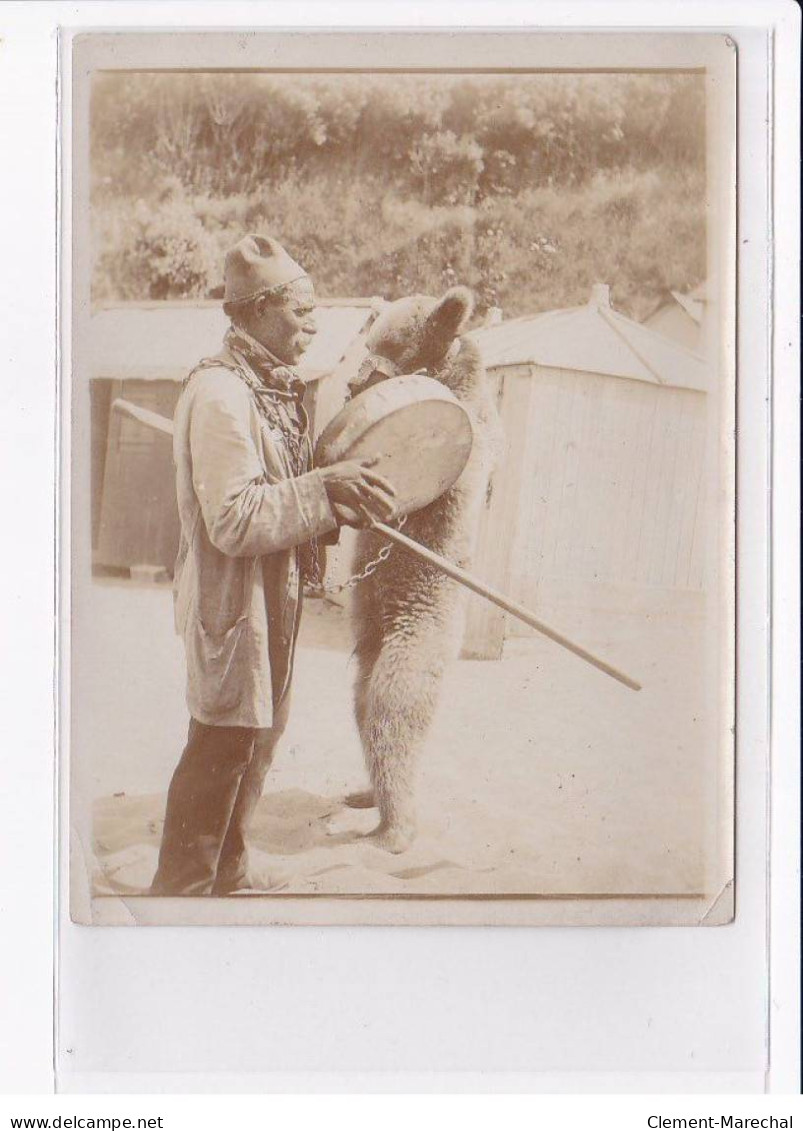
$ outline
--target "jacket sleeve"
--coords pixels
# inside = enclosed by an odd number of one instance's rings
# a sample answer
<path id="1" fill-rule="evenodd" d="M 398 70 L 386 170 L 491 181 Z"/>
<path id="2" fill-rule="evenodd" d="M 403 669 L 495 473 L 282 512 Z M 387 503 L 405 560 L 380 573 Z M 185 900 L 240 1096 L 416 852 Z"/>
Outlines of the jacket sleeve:
<path id="1" fill-rule="evenodd" d="M 221 379 L 210 373 L 208 380 L 201 381 L 191 408 L 189 433 L 193 483 L 210 540 L 222 552 L 230 556 L 261 556 L 301 544 L 336 529 L 337 521 L 328 499 L 320 470 L 314 470 L 299 477 L 268 482 L 250 431 L 250 401 L 246 390 L 233 387 L 227 374 Z"/>

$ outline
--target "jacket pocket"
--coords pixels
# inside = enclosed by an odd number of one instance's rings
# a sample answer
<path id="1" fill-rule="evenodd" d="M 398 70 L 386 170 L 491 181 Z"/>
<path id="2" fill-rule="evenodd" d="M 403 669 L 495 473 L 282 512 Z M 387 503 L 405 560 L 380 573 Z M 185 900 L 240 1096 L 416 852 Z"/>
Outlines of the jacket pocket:
<path id="1" fill-rule="evenodd" d="M 249 625 L 246 617 L 242 617 L 227 630 L 217 633 L 208 632 L 197 618 L 190 619 L 185 636 L 185 641 L 190 698 L 204 716 L 213 717 L 225 715 L 236 707 L 246 691 L 246 679 L 249 667 Z"/>
<path id="2" fill-rule="evenodd" d="M 219 639 L 233 629 L 241 619 L 248 617 L 251 608 L 255 575 L 258 562 L 258 558 L 228 558 L 217 553 L 210 555 L 204 555 L 198 560 L 197 595 L 197 616 L 203 630 L 210 638 Z"/>

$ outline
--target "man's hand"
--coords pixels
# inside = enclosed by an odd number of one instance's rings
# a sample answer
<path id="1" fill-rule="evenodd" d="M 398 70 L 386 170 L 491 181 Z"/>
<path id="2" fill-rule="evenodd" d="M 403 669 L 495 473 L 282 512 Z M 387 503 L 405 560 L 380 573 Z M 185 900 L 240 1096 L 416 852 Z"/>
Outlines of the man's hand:
<path id="1" fill-rule="evenodd" d="M 370 468 L 377 463 L 378 456 L 370 459 L 342 461 L 320 469 L 329 500 L 338 517 L 343 521 L 353 525 L 370 525 L 372 521 L 387 521 L 395 515 L 395 490 L 389 481 Z"/>

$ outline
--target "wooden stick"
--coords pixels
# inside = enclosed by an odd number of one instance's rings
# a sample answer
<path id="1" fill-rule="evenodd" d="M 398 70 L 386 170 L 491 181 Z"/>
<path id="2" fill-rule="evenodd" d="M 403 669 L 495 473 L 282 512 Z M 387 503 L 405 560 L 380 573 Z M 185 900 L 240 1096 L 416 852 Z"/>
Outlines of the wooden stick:
<path id="1" fill-rule="evenodd" d="M 370 527 L 395 543 L 416 554 L 468 589 L 490 601 L 609 676 L 635 691 L 641 690 L 640 684 L 619 670 L 570 640 L 538 619 L 530 611 L 474 577 L 445 558 L 384 523 L 374 522 Z"/>
<path id="2" fill-rule="evenodd" d="M 163 433 L 172 436 L 174 431 L 172 421 L 160 414 L 144 408 L 121 398 L 116 398 L 112 405 L 112 409 L 136 420 L 146 426 Z"/>

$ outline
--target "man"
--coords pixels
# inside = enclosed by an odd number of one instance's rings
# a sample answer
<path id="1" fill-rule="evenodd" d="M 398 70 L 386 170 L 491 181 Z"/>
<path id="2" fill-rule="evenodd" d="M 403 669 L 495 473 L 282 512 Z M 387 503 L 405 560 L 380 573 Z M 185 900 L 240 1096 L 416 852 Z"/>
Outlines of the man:
<path id="1" fill-rule="evenodd" d="M 184 638 L 187 666 L 187 701 L 191 716 L 187 743 L 170 785 L 159 861 L 151 892 L 158 895 L 223 895 L 278 886 L 281 875 L 255 877 L 249 872 L 245 836 L 277 744 L 287 722 L 294 655 L 305 577 L 314 577 L 319 569 L 317 544 L 351 516 L 387 518 L 393 514 L 393 488 L 365 462 L 345 462 L 313 470 L 307 418 L 302 404 L 303 384 L 295 370 L 316 331 L 314 291 L 308 275 L 273 238 L 249 234 L 226 256 L 224 309 L 231 322 L 221 354 L 201 362 L 186 380 L 174 418 L 174 445 L 181 538 L 175 578 L 176 628 Z"/>

